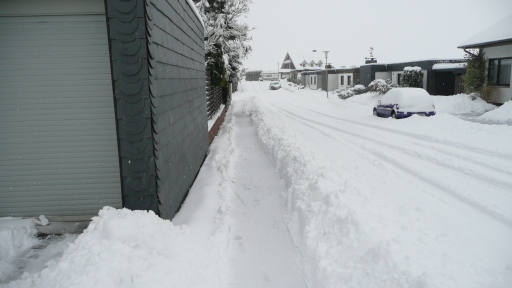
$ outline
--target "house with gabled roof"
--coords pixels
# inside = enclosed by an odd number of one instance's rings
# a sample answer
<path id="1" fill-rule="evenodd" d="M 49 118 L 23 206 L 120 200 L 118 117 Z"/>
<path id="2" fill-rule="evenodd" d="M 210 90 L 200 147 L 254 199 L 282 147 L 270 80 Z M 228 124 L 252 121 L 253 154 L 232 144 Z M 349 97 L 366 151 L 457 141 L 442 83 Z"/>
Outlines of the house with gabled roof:
<path id="1" fill-rule="evenodd" d="M 475 35 L 457 47 L 465 50 L 470 49 L 479 49 L 484 52 L 487 59 L 487 85 L 495 88 L 495 93 L 492 93 L 490 102 L 498 104 L 502 104 L 512 99 L 512 90 L 511 86 L 512 78 L 512 14 L 501 20 Z"/>
<path id="2" fill-rule="evenodd" d="M 287 69 L 291 70 L 296 69 L 296 67 L 288 52 L 287 53 L 285 57 L 281 66 L 281 69 Z"/>

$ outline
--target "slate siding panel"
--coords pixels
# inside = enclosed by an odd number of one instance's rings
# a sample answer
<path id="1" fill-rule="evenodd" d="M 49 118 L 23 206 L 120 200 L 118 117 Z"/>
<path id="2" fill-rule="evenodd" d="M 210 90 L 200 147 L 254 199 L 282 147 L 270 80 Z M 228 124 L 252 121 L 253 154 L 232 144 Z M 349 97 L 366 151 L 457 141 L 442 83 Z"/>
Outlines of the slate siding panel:
<path id="1" fill-rule="evenodd" d="M 146 5 L 146 23 L 149 71 L 149 92 L 151 103 L 151 111 L 154 152 L 156 171 L 156 186 L 159 202 L 159 211 L 162 218 L 171 219 L 178 210 L 197 174 L 207 153 L 208 142 L 204 55 L 204 30 L 200 21 L 186 0 L 160 1 L 147 0 Z"/>
<path id="2" fill-rule="evenodd" d="M 145 9 L 144 0 L 132 0 L 128 1 L 116 0 L 107 0 L 106 5 L 111 57 L 111 62 L 116 112 L 123 195 L 123 206 L 130 209 L 151 210 L 158 214 L 158 200 L 156 188 L 156 176 L 151 120 L 151 107 L 149 89 Z"/>

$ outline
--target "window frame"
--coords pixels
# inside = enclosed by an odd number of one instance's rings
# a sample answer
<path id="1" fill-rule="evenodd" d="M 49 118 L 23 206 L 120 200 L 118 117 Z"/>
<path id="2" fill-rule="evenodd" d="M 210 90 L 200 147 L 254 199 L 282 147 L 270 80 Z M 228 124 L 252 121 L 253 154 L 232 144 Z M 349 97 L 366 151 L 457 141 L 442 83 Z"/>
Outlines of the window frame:
<path id="1" fill-rule="evenodd" d="M 501 74 L 501 60 L 512 60 L 512 57 L 503 57 L 501 58 L 492 58 L 488 59 L 487 66 L 487 77 L 486 81 L 488 86 L 497 87 L 503 87 L 507 88 L 511 87 L 511 79 L 509 79 L 509 83 L 507 84 L 503 84 L 499 83 Z M 495 61 L 496 59 L 498 62 L 497 73 L 496 78 L 498 83 L 496 83 L 490 82 L 491 68 L 491 64 L 490 66 L 491 61 Z"/>

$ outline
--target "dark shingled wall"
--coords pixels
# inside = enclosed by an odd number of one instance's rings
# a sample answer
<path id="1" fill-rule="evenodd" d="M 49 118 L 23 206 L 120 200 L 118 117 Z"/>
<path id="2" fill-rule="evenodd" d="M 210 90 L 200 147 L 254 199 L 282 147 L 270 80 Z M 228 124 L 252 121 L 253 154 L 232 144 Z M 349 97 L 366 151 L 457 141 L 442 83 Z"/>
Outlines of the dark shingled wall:
<path id="1" fill-rule="evenodd" d="M 208 137 L 205 80 L 204 43 L 204 29 L 196 15 L 186 0 L 159 1 L 146 0 L 146 17 L 151 109 L 157 182 L 157 190 L 159 201 L 159 210 L 162 218 L 171 219 L 179 209 L 201 166 L 208 150 Z"/>
<path id="2" fill-rule="evenodd" d="M 158 202 L 156 184 L 155 160 L 153 156 L 153 140 L 151 126 L 151 107 L 149 89 L 144 0 L 107 0 L 106 5 L 113 80 L 113 87 L 115 98 L 116 113 L 123 195 L 123 206 L 130 209 L 151 210 L 158 214 Z"/>

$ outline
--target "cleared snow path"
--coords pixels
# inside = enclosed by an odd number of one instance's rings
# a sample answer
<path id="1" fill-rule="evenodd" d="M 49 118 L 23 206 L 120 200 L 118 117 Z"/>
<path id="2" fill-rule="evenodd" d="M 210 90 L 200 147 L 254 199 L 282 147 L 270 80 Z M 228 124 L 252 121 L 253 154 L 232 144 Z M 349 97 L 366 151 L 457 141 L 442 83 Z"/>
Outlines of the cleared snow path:
<path id="1" fill-rule="evenodd" d="M 236 131 L 235 141 L 237 145 L 239 159 L 234 168 L 234 192 L 236 196 L 230 215 L 233 220 L 230 232 L 231 238 L 229 244 L 229 248 L 231 255 L 232 270 L 234 281 L 233 287 L 305 287 L 304 282 L 295 262 L 297 257 L 295 248 L 283 220 L 286 210 L 286 202 L 284 198 L 287 190 L 283 180 L 279 179 L 271 163 L 259 147 L 255 130 L 251 124 L 251 119 L 236 108 L 234 114 Z M 236 101 L 233 107 L 237 107 Z"/>
<path id="2" fill-rule="evenodd" d="M 512 280 L 512 180 L 509 176 L 512 169 L 512 153 L 509 148 L 512 132 L 507 126 L 492 126 L 466 122 L 444 112 L 430 118 L 418 117 L 402 120 L 385 119 L 372 116 L 370 107 L 340 100 L 333 95 L 329 100 L 322 91 L 284 89 L 269 91 L 266 83 L 244 82 L 244 96 L 253 96 L 248 102 L 248 112 L 256 123 L 264 149 L 274 160 L 282 176 L 288 176 L 289 198 L 296 203 L 289 207 L 290 231 L 302 230 L 296 235 L 303 256 L 299 261 L 304 274 L 312 287 L 509 287 Z M 288 160 L 302 154 L 303 147 L 313 151 L 313 159 L 304 158 L 306 175 L 314 175 L 308 187 L 302 184 L 303 180 L 291 171 L 299 168 Z M 334 216 L 340 219 L 324 226 L 322 222 L 328 223 Z M 325 167 L 324 171 L 317 173 L 313 167 Z M 329 233 L 337 233 L 338 237 L 330 237 Z"/>

